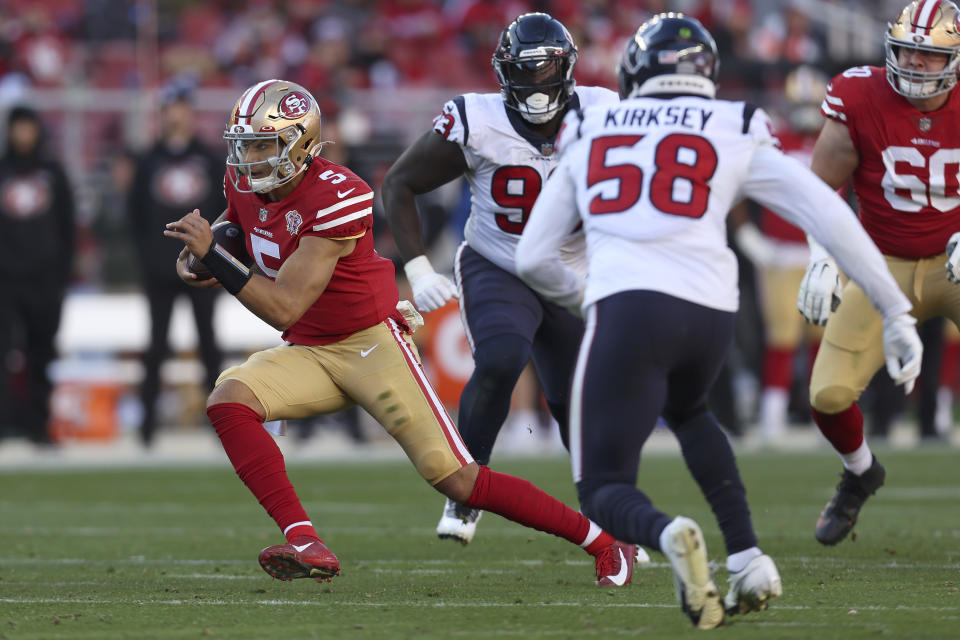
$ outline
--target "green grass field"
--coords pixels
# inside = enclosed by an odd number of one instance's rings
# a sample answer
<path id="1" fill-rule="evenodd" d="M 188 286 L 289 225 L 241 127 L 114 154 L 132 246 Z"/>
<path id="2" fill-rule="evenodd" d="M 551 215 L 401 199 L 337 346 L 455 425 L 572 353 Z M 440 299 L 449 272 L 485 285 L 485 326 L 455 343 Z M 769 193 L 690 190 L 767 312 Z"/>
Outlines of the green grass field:
<path id="1" fill-rule="evenodd" d="M 292 466 L 290 474 L 322 537 L 341 559 L 343 574 L 330 583 L 273 581 L 255 560 L 261 547 L 282 542 L 279 532 L 225 462 L 220 467 L 58 472 L 0 472 L 0 638 L 519 638 L 694 637 L 706 632 L 694 630 L 674 600 L 671 572 L 661 555 L 652 552 L 653 564 L 636 570 L 633 585 L 622 589 L 595 588 L 592 560 L 575 546 L 487 514 L 469 548 L 436 539 L 433 530 L 443 502 L 403 461 Z M 957 451 L 944 448 L 878 452 L 888 471 L 887 486 L 867 504 L 853 540 L 825 549 L 811 536 L 814 519 L 831 493 L 840 469 L 833 453 L 745 454 L 739 457 L 762 547 L 777 561 L 785 592 L 768 611 L 733 618 L 712 633 L 731 638 L 960 638 L 960 468 Z M 678 456 L 664 454 L 645 458 L 639 482 L 665 512 L 697 518 L 703 528 L 718 582 L 725 592 L 724 554 L 717 526 Z M 523 475 L 572 505 L 576 499 L 565 459 L 501 461 L 496 468 Z"/>

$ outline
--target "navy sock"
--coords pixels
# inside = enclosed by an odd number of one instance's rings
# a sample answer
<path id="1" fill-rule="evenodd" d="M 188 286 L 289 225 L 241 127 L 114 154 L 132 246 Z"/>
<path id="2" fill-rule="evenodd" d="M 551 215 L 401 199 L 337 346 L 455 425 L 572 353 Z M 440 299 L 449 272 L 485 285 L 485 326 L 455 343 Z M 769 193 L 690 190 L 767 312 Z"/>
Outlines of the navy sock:
<path id="1" fill-rule="evenodd" d="M 744 486 L 741 480 L 733 451 L 726 436 L 712 414 L 704 412 L 680 424 L 671 427 L 679 441 L 685 462 L 712 509 L 723 535 L 728 555 L 757 545 L 757 539 L 753 528 Z"/>
<path id="2" fill-rule="evenodd" d="M 656 509 L 644 492 L 629 484 L 621 483 L 604 484 L 591 491 L 584 482 L 578 485 L 583 512 L 617 539 L 625 542 L 639 544 L 655 549 L 659 549 L 659 535 L 673 518 Z"/>

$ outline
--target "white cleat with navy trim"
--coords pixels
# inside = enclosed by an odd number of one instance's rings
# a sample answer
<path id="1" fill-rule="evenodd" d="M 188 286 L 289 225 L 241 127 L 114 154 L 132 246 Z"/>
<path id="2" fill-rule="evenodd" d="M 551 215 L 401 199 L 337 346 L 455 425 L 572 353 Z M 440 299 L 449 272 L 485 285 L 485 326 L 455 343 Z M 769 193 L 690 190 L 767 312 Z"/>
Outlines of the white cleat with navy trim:
<path id="1" fill-rule="evenodd" d="M 701 530 L 695 521 L 679 515 L 665 528 L 660 537 L 661 549 L 670 562 L 673 570 L 677 597 L 681 607 L 696 627 L 704 629 L 715 628 L 723 623 L 724 610 L 718 590 L 711 577 L 705 543 Z"/>

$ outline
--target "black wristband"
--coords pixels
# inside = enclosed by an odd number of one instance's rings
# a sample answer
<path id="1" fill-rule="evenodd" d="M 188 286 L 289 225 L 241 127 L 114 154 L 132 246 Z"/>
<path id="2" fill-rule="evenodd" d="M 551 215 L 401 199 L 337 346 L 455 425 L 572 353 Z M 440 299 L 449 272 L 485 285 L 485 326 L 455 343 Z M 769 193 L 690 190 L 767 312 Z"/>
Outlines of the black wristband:
<path id="1" fill-rule="evenodd" d="M 253 275 L 250 269 L 245 266 L 221 246 L 214 241 L 205 256 L 200 260 L 227 291 L 233 295 L 237 295 Z"/>

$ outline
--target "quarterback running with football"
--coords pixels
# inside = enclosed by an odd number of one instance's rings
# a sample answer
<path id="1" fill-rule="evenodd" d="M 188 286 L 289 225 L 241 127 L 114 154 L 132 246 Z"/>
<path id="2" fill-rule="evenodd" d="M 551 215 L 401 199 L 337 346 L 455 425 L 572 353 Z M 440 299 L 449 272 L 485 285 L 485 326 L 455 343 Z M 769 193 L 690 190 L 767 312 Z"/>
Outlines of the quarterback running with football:
<path id="1" fill-rule="evenodd" d="M 750 104 L 715 99 L 719 59 L 714 39 L 696 19 L 666 12 L 643 24 L 628 42 L 619 65 L 620 105 L 593 107 L 567 115 L 559 142 L 560 162 L 534 206 L 516 252 L 519 276 L 547 297 L 581 305 L 587 322 L 571 390 L 570 447 L 573 474 L 583 512 L 621 539 L 659 550 L 671 561 L 680 606 L 698 628 L 712 628 L 722 623 L 726 612 L 745 613 L 762 609 L 783 591 L 775 562 L 760 549 L 734 454 L 722 428 L 707 407 L 707 394 L 730 350 L 739 298 L 736 257 L 727 244 L 726 219 L 732 205 L 746 197 L 766 206 L 826 243 L 852 278 L 861 283 L 883 316 L 890 373 L 898 383 L 911 383 L 919 372 L 922 346 L 909 312 L 911 304 L 895 284 L 882 258 L 841 198 L 800 163 L 782 153 L 770 132 L 768 115 Z M 725 541 L 730 588 L 723 601 L 711 577 L 702 531 L 692 518 L 666 516 L 637 485 L 641 449 L 658 421 L 661 415 L 683 446 L 686 463 L 713 511 Z M 557 257 L 569 231 L 583 225 L 590 263 L 587 281 Z"/>
<path id="2" fill-rule="evenodd" d="M 960 157 L 960 95 L 956 89 L 960 64 L 960 14 L 956 5 L 946 0 L 920 0 L 909 3 L 886 32 L 886 67 L 852 67 L 832 79 L 820 111 L 827 117 L 814 148 L 812 170 L 834 189 L 852 180 L 863 226 L 883 255 L 896 281 L 913 306 L 912 316 L 919 322 L 941 315 L 960 325 L 960 197 L 957 168 Z M 885 470 L 865 442 L 862 416 L 857 400 L 884 361 L 882 340 L 885 324 L 856 282 L 841 288 L 834 262 L 814 241 L 810 264 L 799 292 L 798 305 L 808 322 L 827 325 L 811 375 L 810 396 L 815 423 L 843 460 L 843 471 L 835 494 L 822 511 L 815 525 L 815 538 L 824 545 L 838 544 L 852 530 L 864 501 L 885 482 Z"/>
<path id="3" fill-rule="evenodd" d="M 594 555 L 599 585 L 621 585 L 629 582 L 636 547 L 619 543 L 582 515 L 525 481 L 476 464 L 425 376 L 410 335 L 421 319 L 411 305 L 399 303 L 393 265 L 373 250 L 372 189 L 349 169 L 319 157 L 321 113 L 313 96 L 300 85 L 280 80 L 265 80 L 245 90 L 230 113 L 224 136 L 228 144 L 225 219 L 242 227 L 247 248 L 263 275 L 255 274 L 215 244 L 210 226 L 197 210 L 168 225 L 163 234 L 185 242 L 176 266 L 184 282 L 209 287 L 219 284 L 265 322 L 282 331 L 283 345 L 253 354 L 246 362 L 222 372 L 207 402 L 208 415 L 235 470 L 281 530 L 288 542 L 263 549 L 258 561 L 270 575 L 283 580 L 308 577 L 323 581 L 339 574 L 340 562 L 319 538 L 286 473 L 282 453 L 263 426 L 264 421 L 295 419 L 361 406 L 397 441 L 423 478 L 450 499 L 565 538 Z M 187 265 L 191 253 L 208 268 L 216 280 L 198 281 Z"/>
<path id="4" fill-rule="evenodd" d="M 447 102 L 429 130 L 403 153 L 385 176 L 382 195 L 386 214 L 419 310 L 432 311 L 456 296 L 460 299 L 460 313 L 476 366 L 460 397 L 458 426 L 469 450 L 480 464 L 488 464 L 495 440 L 509 412 L 511 394 L 524 367 L 532 360 L 552 416 L 557 420 L 565 446 L 570 379 L 583 329 L 583 321 L 556 303 L 544 300 L 516 277 L 513 253 L 530 211 L 547 177 L 556 165 L 555 139 L 564 115 L 571 109 L 618 102 L 617 94 L 605 88 L 576 86 L 573 76 L 578 54 L 571 36 L 563 24 L 545 13 L 526 13 L 504 28 L 491 61 L 501 86 L 500 93 L 466 93 Z M 470 185 L 471 209 L 455 260 L 456 287 L 446 276 L 436 273 L 424 252 L 415 197 L 464 176 Z M 467 544 L 473 538 L 481 512 L 448 499 L 437 527 L 437 535 Z M 561 250 L 571 264 L 583 263 L 583 237 L 580 233 L 570 235 Z"/>

